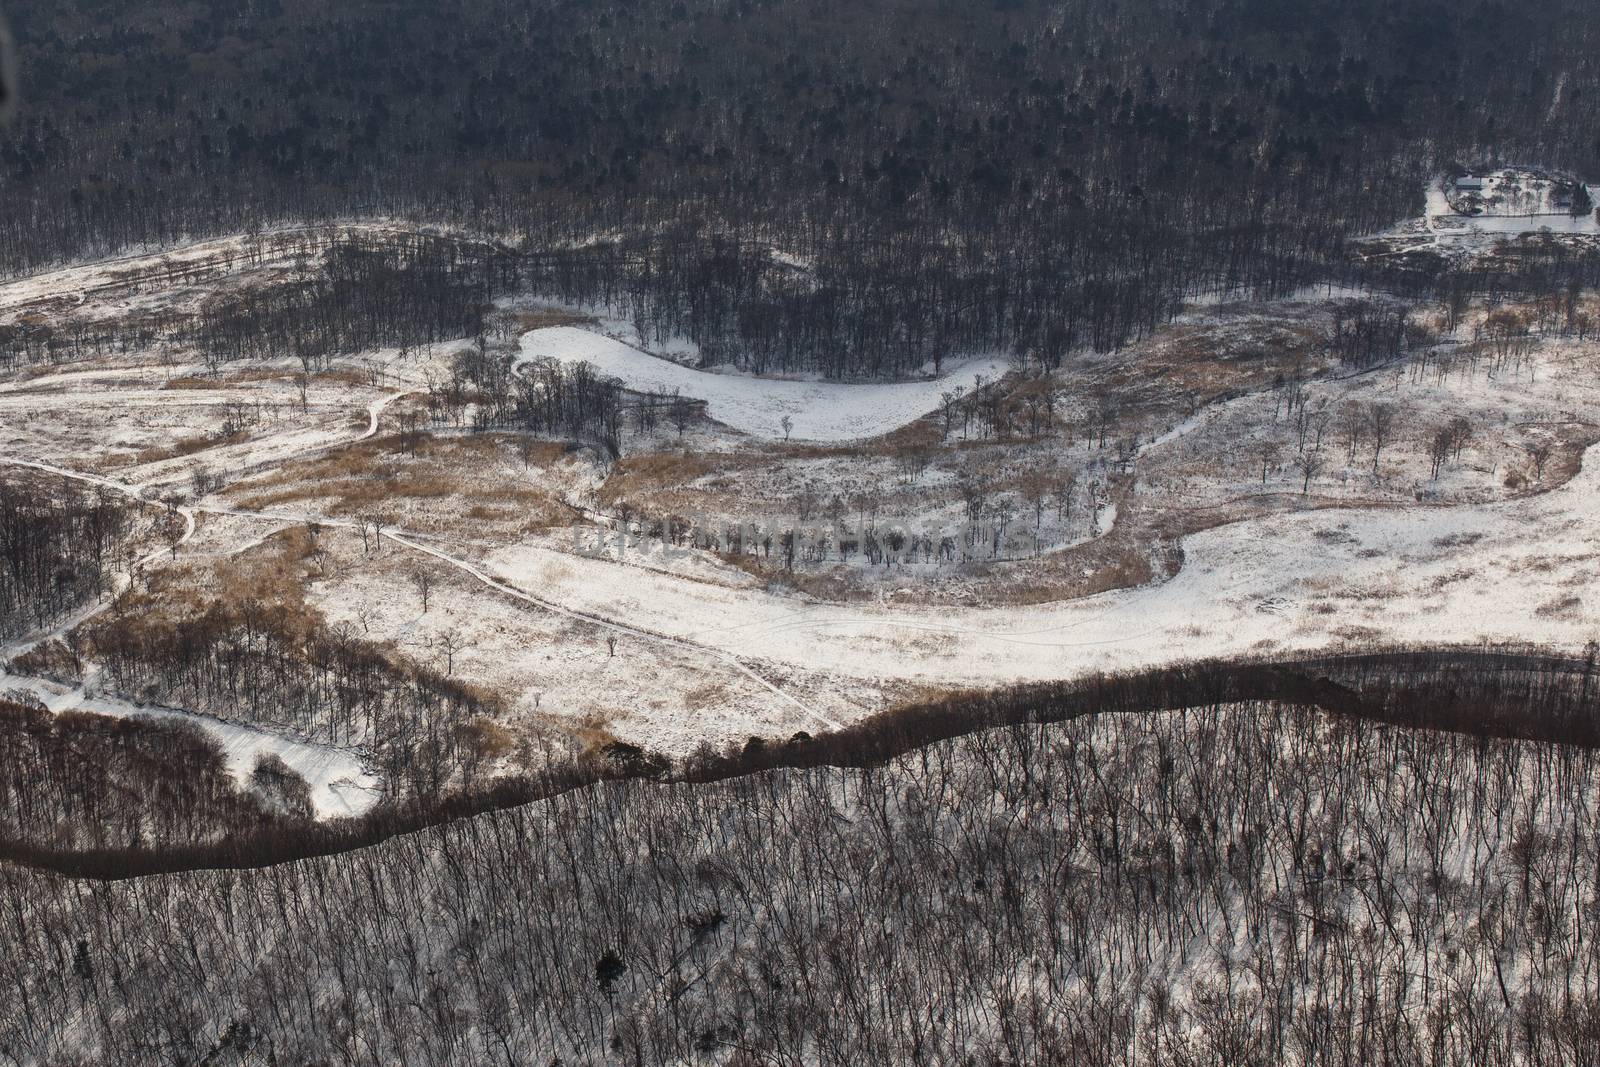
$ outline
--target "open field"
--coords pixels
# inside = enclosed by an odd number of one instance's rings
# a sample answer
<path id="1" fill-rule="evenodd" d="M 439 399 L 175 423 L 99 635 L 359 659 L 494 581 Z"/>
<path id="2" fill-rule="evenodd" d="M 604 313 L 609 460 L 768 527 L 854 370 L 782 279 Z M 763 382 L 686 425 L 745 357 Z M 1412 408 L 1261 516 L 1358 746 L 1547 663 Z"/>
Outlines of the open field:
<path id="1" fill-rule="evenodd" d="M 229 580 L 299 538 L 293 575 L 253 596 L 283 603 L 314 632 L 336 634 L 481 693 L 504 738 L 490 764 L 509 770 L 538 757 L 552 728 L 583 748 L 625 741 L 659 753 L 826 731 L 916 695 L 1236 653 L 1334 648 L 1389 641 L 1542 641 L 1571 650 L 1592 639 L 1600 617 L 1587 589 L 1600 574 L 1600 557 L 1585 531 L 1600 504 L 1600 476 L 1581 462 L 1600 430 L 1588 417 L 1600 395 L 1600 346 L 1530 328 L 1505 341 L 1502 312 L 1471 311 L 1450 327 L 1411 321 L 1431 338 L 1422 353 L 1352 369 L 1331 355 L 1352 305 L 1344 295 L 1202 307 L 1122 355 L 1079 358 L 1058 369 L 967 364 L 936 381 L 882 386 L 769 380 L 691 370 L 574 326 L 570 313 L 520 312 L 521 337 L 346 354 L 307 374 L 296 360 L 212 364 L 177 336 L 106 356 L 22 368 L 0 385 L 0 435 L 6 460 L 187 515 L 192 525 L 167 552 L 155 551 L 132 587 L 200 605 L 231 596 Z M 617 456 L 503 429 L 474 430 L 491 399 L 463 378 L 463 360 L 499 361 L 511 378 L 535 355 L 614 372 L 636 390 L 672 389 L 709 403 L 684 423 L 624 424 Z M 14 284 L 0 295 L 29 315 L 62 302 L 53 285 L 77 286 L 89 311 L 124 304 L 131 287 L 161 300 L 159 284 L 100 267 Z M 242 283 L 227 272 L 238 248 L 226 243 L 179 260 L 195 286 Z M 1454 422 L 1465 428 L 1442 454 L 1434 442 Z"/>

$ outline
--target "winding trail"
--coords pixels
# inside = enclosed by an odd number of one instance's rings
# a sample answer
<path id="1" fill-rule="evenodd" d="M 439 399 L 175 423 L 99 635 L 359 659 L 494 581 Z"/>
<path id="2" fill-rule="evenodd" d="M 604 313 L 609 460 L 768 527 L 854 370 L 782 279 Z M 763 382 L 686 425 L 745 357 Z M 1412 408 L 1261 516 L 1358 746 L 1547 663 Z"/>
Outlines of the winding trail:
<path id="1" fill-rule="evenodd" d="M 835 730 L 843 729 L 843 724 L 818 712 L 765 678 L 729 652 L 676 636 L 623 623 L 592 612 L 577 610 L 532 594 L 496 579 L 469 562 L 411 540 L 407 536 L 385 530 L 381 535 L 387 540 L 455 567 L 495 591 L 574 620 L 586 622 L 611 631 L 716 658 L 779 697 L 825 727 Z"/>
<path id="2" fill-rule="evenodd" d="M 369 426 L 367 430 L 357 438 L 355 442 L 362 442 L 371 439 L 378 433 L 382 413 L 390 406 L 401 399 L 415 394 L 417 390 L 406 390 L 382 397 L 368 406 Z"/>
<path id="3" fill-rule="evenodd" d="M 844 728 L 842 723 L 821 713 L 766 678 L 732 653 L 678 636 L 625 623 L 600 613 L 571 608 L 497 579 L 470 562 L 420 542 L 420 535 L 382 528 L 378 536 L 409 551 L 432 558 L 463 573 L 497 593 L 574 620 L 588 623 L 609 631 L 714 659 L 764 688 L 830 731 Z M 193 504 L 177 509 L 186 519 L 186 530 L 180 539 L 142 558 L 122 580 L 123 589 L 141 569 L 188 542 L 195 534 L 199 514 L 277 523 L 315 523 L 327 528 L 360 530 L 359 523 L 314 515 L 267 512 Z M 32 469 L 120 493 L 148 506 L 165 506 L 165 502 L 150 497 L 150 488 L 45 463 L 0 455 L 0 464 Z M 383 410 L 414 391 L 407 390 L 375 401 L 368 407 L 369 427 L 351 443 L 369 440 L 377 434 Z M 115 599 L 115 594 L 65 626 L 68 630 L 99 613 Z M 29 648 L 65 630 L 58 627 L 57 632 L 34 639 Z M 320 448 L 338 447 L 334 443 Z"/>
<path id="4" fill-rule="evenodd" d="M 838 680 L 951 687 L 996 685 L 1071 677 L 1089 670 L 1138 669 L 1188 658 L 1274 650 L 1308 652 L 1360 641 L 1476 643 L 1535 639 L 1567 649 L 1592 638 L 1600 613 L 1572 591 L 1589 588 L 1600 572 L 1600 544 L 1589 533 L 1600 519 L 1600 471 L 1588 461 L 1569 483 L 1536 496 L 1492 503 L 1394 509 L 1376 506 L 1301 512 L 1230 522 L 1184 538 L 1185 565 L 1170 581 L 1063 602 L 968 605 L 935 610 L 822 603 L 748 587 L 731 588 L 539 544 L 492 545 L 481 555 L 402 528 L 377 531 L 383 540 L 458 571 L 500 596 L 737 672 L 827 730 L 842 725 L 762 675 L 791 667 Z M 360 530 L 356 521 L 194 504 L 185 509 L 187 542 L 201 513 L 275 524 L 316 523 L 332 529 Z M 387 409 L 418 390 L 411 383 L 368 404 L 366 425 L 346 423 L 342 438 L 304 451 L 325 450 L 376 437 Z M 156 486 L 129 484 L 52 465 L 0 456 L 0 463 L 34 468 L 159 504 Z M 1216 415 L 1208 408 L 1142 444 L 1142 453 L 1178 441 Z M 570 495 L 567 505 L 602 526 L 604 518 Z"/>

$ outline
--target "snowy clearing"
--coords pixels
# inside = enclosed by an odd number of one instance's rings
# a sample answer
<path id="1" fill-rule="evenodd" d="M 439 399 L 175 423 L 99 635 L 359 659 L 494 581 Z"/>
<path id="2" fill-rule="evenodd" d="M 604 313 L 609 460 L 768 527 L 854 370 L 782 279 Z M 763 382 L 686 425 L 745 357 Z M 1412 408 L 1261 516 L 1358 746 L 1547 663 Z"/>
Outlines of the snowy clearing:
<path id="1" fill-rule="evenodd" d="M 1568 235 L 1600 235 L 1600 222 L 1592 210 L 1577 215 L 1553 211 L 1542 197 L 1527 212 L 1505 213 L 1486 213 L 1474 216 L 1459 214 L 1451 205 L 1444 186 L 1437 182 L 1428 186 L 1425 222 L 1430 233 L 1442 241 L 1476 237 L 1481 235 L 1504 236 L 1545 232 Z M 1600 187 L 1588 187 L 1591 197 L 1600 193 Z"/>
<path id="2" fill-rule="evenodd" d="M 972 389 L 980 379 L 991 382 L 1004 374 L 1010 365 L 1000 358 L 968 361 L 941 378 L 903 384 L 862 384 L 764 379 L 745 375 L 699 371 L 651 355 L 610 338 L 575 327 L 550 327 L 523 334 L 519 363 L 547 356 L 565 363 L 586 362 L 634 390 L 664 392 L 705 400 L 709 416 L 739 431 L 761 438 L 838 442 L 878 437 L 920 418 L 938 406 L 941 394 L 957 388 Z M 787 436 L 781 421 L 787 416 L 793 422 Z"/>

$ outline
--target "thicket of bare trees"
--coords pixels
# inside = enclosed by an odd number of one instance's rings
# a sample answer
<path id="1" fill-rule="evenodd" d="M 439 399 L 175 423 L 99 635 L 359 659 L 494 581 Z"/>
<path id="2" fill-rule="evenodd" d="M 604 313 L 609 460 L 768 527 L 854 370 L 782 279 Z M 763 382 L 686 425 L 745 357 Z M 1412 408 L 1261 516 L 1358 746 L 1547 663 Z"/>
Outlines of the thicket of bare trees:
<path id="1" fill-rule="evenodd" d="M 1431 334 L 1412 320 L 1413 308 L 1406 303 L 1370 300 L 1340 302 L 1334 309 L 1333 328 L 1328 348 L 1342 365 L 1358 370 L 1393 361 L 1418 349 L 1425 348 L 1435 340 Z"/>
<path id="2" fill-rule="evenodd" d="M 1593 750 L 1393 728 L 1270 702 L 997 729 L 923 748 L 873 769 L 770 772 L 713 786 L 601 785 L 333 857 L 251 871 L 214 871 L 93 886 L 10 867 L 0 871 L 0 981 L 13 1007 L 0 1018 L 0 1045 L 22 1062 L 80 1057 L 127 1062 L 343 1062 L 358 1064 L 805 1062 L 1105 1064 L 1590 1063 L 1600 1052 L 1600 956 L 1592 906 L 1600 860 L 1600 759 Z"/>
<path id="3" fill-rule="evenodd" d="M 516 287 L 521 259 L 493 242 L 425 234 L 410 228 L 345 228 L 329 225 L 252 235 L 235 250 L 198 267 L 156 261 L 149 266 L 121 271 L 115 284 L 171 291 L 232 269 L 249 269 L 270 260 L 291 260 L 297 268 L 266 283 L 223 287 L 196 308 L 173 306 L 112 317 L 63 314 L 27 317 L 0 327 L 0 370 L 44 362 L 62 363 L 148 348 L 157 342 L 189 350 L 214 371 L 234 360 L 296 358 L 308 374 L 322 368 L 331 357 L 386 346 L 410 347 L 483 334 L 492 296 Z"/>
<path id="4" fill-rule="evenodd" d="M 249 601 L 235 609 L 220 603 L 191 616 L 165 621 L 133 618 L 115 610 L 91 624 L 85 639 L 109 689 L 149 702 L 201 712 L 328 743 L 362 748 L 382 776 L 390 802 L 431 804 L 462 784 L 463 770 L 480 759 L 464 729 L 470 722 L 494 711 L 490 700 L 457 681 L 418 664 L 399 665 L 383 651 L 349 633 L 312 627 L 282 607 Z"/>
<path id="5" fill-rule="evenodd" d="M 363 235 L 358 231 L 333 237 L 306 281 L 214 296 L 177 334 L 178 340 L 189 341 L 211 361 L 295 357 L 312 370 L 331 357 L 391 345 L 418 345 L 479 334 L 484 328 L 484 315 L 497 284 L 503 288 L 516 273 L 489 244 L 410 234 Z"/>
<path id="6" fill-rule="evenodd" d="M 600 373 L 587 363 L 565 364 L 551 357 L 509 362 L 504 356 L 472 350 L 457 358 L 449 380 L 432 385 L 426 398 L 433 423 L 461 426 L 463 414 L 471 404 L 473 430 L 513 429 L 536 435 L 546 435 L 600 446 L 612 459 L 617 456 L 630 411 L 636 414 L 630 426 L 643 432 L 654 429 L 660 415 L 677 412 L 676 417 L 687 418 L 677 407 L 691 402 L 661 395 L 646 395 L 633 399 L 625 393 L 619 380 Z"/>
<path id="7" fill-rule="evenodd" d="M 46 629 L 82 604 L 109 591 L 112 569 L 127 562 L 120 558 L 131 528 L 132 515 L 122 498 L 89 492 L 70 484 L 53 487 L 47 495 L 33 482 L 0 475 L 0 640 Z"/>
<path id="8" fill-rule="evenodd" d="M 195 724 L 166 720 L 118 718 L 70 711 L 54 714 L 40 707 L 3 698 L 4 679 L 0 676 L 0 850 L 9 854 L 18 847 L 74 853 L 136 849 L 162 850 L 215 844 L 231 835 L 261 834 L 282 816 L 309 817 L 309 803 L 293 800 L 307 790 L 304 781 L 281 765 L 265 767 L 260 797 L 235 781 L 216 742 Z"/>

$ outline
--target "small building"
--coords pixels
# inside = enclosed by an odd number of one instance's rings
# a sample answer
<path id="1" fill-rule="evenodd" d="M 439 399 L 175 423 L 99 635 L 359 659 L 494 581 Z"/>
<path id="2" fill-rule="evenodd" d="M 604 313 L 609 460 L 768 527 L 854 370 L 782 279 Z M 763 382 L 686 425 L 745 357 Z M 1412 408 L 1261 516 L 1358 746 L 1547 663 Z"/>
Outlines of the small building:
<path id="1" fill-rule="evenodd" d="M 1457 179 L 1454 184 L 1457 191 L 1464 193 L 1468 192 L 1481 193 L 1485 186 L 1484 178 L 1468 176 Z"/>

